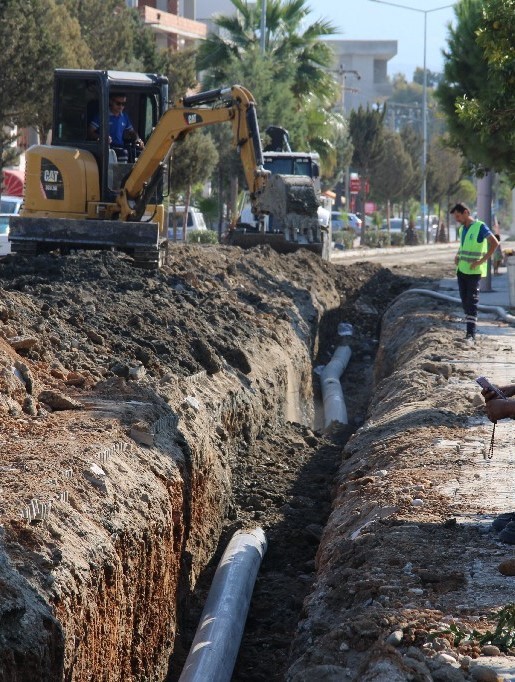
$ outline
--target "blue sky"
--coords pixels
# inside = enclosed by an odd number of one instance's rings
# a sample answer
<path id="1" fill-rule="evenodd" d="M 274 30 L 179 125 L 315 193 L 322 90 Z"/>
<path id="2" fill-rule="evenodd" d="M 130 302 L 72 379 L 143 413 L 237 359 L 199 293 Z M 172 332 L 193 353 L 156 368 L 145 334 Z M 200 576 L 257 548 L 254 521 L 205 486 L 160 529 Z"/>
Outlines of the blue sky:
<path id="1" fill-rule="evenodd" d="M 310 21 L 320 18 L 330 19 L 341 31 L 337 37 L 346 40 L 398 40 L 398 55 L 388 63 L 388 72 L 390 76 L 399 72 L 404 73 L 410 81 L 416 66 L 423 67 L 424 43 L 424 11 L 426 11 L 427 27 L 426 62 L 428 68 L 433 71 L 441 71 L 443 66 L 441 49 L 447 47 L 448 23 L 455 23 L 455 16 L 452 7 L 430 11 L 452 4 L 450 0 L 390 0 L 394 3 L 407 6 L 423 11 L 416 11 L 380 4 L 371 0 L 307 0 L 307 4 L 312 10 Z"/>

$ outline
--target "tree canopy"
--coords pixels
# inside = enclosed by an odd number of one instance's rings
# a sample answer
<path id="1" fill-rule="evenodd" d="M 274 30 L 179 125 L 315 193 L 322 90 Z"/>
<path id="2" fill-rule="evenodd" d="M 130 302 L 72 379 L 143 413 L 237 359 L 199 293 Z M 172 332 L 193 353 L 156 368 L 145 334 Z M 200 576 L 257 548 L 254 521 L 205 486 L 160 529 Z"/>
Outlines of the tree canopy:
<path id="1" fill-rule="evenodd" d="M 515 36 L 513 32 L 514 0 L 461 0 L 455 7 L 457 23 L 455 28 L 451 28 L 448 41 L 449 49 L 445 51 L 444 78 L 437 89 L 436 94 L 446 115 L 452 144 L 461 150 L 477 174 L 489 169 L 506 172 L 515 185 L 515 133 L 513 126 L 515 67 Z"/>
<path id="2" fill-rule="evenodd" d="M 321 37 L 336 34 L 336 28 L 328 21 L 317 21 L 304 28 L 310 9 L 304 0 L 268 0 L 266 4 L 266 21 L 265 52 L 277 68 L 276 78 L 287 83 L 293 94 L 298 108 L 305 99 L 315 96 L 323 105 L 330 106 L 337 96 L 337 84 L 326 69 L 332 65 L 333 55 L 330 47 L 322 41 Z M 197 65 L 200 71 L 205 71 L 204 83 L 208 87 L 228 85 L 227 73 L 234 61 L 243 62 L 254 59 L 260 49 L 261 8 L 259 3 L 249 3 L 244 0 L 231 0 L 237 12 L 229 16 L 223 15 L 215 16 L 214 21 L 220 30 L 220 35 L 212 33 L 200 44 Z"/>

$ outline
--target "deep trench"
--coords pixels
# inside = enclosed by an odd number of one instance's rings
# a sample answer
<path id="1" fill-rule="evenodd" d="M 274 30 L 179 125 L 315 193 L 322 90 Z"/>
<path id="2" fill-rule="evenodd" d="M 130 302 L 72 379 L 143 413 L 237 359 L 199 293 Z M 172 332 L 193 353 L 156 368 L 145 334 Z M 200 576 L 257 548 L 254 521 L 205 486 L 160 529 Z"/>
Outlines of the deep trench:
<path id="1" fill-rule="evenodd" d="M 232 678 L 233 682 L 255 682 L 284 680 L 288 665 L 290 648 L 303 613 L 303 601 L 310 592 L 316 576 L 316 555 L 323 528 L 330 514 L 336 474 L 342 459 L 344 446 L 354 431 L 363 423 L 370 394 L 376 342 L 374 337 L 357 341 L 339 338 L 336 331 L 342 312 L 337 310 L 326 314 L 321 320 L 319 328 L 319 350 L 312 363 L 313 377 L 312 411 L 315 420 L 309 426 L 285 421 L 280 432 L 267 433 L 260 442 L 254 445 L 255 458 L 249 466 L 244 452 L 236 452 L 231 462 L 234 498 L 214 556 L 202 572 L 193 592 L 181 596 L 178 606 L 178 629 L 166 682 L 178 681 L 196 631 L 210 586 L 219 561 L 234 532 L 252 525 L 259 525 L 265 529 L 268 547 L 257 578 L 236 664 Z M 322 433 L 323 411 L 317 367 L 328 362 L 336 344 L 347 343 L 355 347 L 349 364 L 341 379 L 348 413 L 348 425 L 335 426 L 328 435 Z M 285 480 L 284 470 L 267 468 L 271 490 L 283 492 L 271 494 L 272 506 L 257 511 L 252 504 L 256 487 L 255 481 L 261 479 L 260 469 L 266 466 L 266 458 L 272 449 L 276 449 L 278 440 L 284 443 L 284 457 L 288 460 L 289 474 Z M 288 444 L 300 436 L 313 444 L 298 460 Z"/>

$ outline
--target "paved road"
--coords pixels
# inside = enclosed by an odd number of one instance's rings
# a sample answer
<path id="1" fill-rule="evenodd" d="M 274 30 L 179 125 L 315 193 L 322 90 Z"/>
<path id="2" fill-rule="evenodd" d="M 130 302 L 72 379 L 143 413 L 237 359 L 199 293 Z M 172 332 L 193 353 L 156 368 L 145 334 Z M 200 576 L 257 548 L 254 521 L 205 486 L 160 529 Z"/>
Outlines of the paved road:
<path id="1" fill-rule="evenodd" d="M 457 250 L 457 243 L 451 243 L 449 244 L 434 244 L 409 247 L 396 247 L 376 249 L 359 248 L 347 251 L 342 251 L 332 252 L 331 261 L 335 264 L 353 263 L 366 260 L 367 261 L 378 262 L 386 266 L 396 265 L 400 263 L 404 264 L 421 262 L 426 263 L 430 260 L 435 262 L 452 263 L 454 255 Z"/>

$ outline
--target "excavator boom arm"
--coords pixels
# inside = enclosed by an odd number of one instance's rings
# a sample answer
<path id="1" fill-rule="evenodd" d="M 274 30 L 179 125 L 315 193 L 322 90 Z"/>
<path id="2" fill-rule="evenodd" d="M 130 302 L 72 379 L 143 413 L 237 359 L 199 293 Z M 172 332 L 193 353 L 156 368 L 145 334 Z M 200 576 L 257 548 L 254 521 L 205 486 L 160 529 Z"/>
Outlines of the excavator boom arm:
<path id="1" fill-rule="evenodd" d="M 118 199 L 121 219 L 129 220 L 135 213 L 135 205 L 143 194 L 146 186 L 162 163 L 168 156 L 175 141 L 179 138 L 199 128 L 225 122 L 232 122 L 233 144 L 239 151 L 245 175 L 251 195 L 255 196 L 265 187 L 269 173 L 263 169 L 263 157 L 254 100 L 250 92 L 241 86 L 235 85 L 230 88 L 226 88 L 197 94 L 183 99 L 182 106 L 170 108 L 161 118 L 127 179 Z M 205 105 L 223 102 L 227 99 L 227 105 L 219 107 L 209 107 Z"/>

